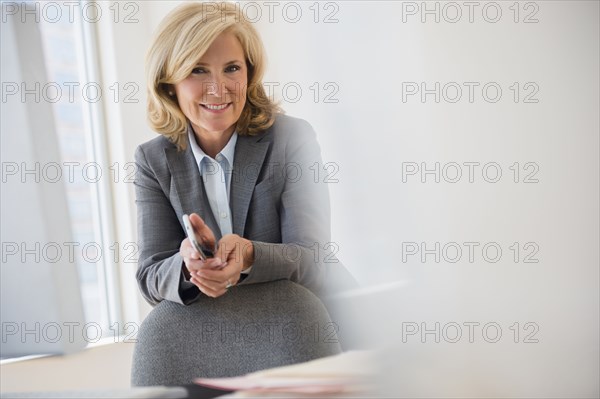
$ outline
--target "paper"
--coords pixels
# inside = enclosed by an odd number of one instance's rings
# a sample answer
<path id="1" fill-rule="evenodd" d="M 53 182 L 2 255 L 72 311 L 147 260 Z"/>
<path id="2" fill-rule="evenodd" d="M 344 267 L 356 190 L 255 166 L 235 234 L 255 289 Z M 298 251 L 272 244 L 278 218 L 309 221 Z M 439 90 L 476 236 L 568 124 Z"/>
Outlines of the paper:
<path id="1" fill-rule="evenodd" d="M 239 377 L 223 378 L 198 378 L 193 382 L 211 388 L 238 391 L 250 391 L 254 393 L 286 393 L 311 394 L 331 394 L 363 390 L 368 384 L 368 377 L 374 373 L 369 365 L 371 357 L 370 353 L 363 351 L 352 351 L 333 356 L 314 360 L 309 362 L 265 370 Z"/>
<path id="2" fill-rule="evenodd" d="M 351 380 L 344 380 L 324 378 L 320 379 L 310 378 L 292 378 L 260 377 L 243 376 L 241 377 L 206 379 L 196 379 L 194 383 L 216 389 L 239 391 L 289 392 L 319 393 L 342 392 L 347 385 L 351 384 Z"/>

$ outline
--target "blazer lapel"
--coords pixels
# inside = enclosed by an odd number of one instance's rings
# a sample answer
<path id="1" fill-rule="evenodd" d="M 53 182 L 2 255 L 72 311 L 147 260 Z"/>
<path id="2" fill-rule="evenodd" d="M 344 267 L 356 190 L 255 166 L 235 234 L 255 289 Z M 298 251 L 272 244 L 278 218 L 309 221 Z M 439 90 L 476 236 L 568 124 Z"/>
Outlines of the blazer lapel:
<path id="1" fill-rule="evenodd" d="M 259 173 L 262 168 L 265 157 L 269 146 L 269 142 L 259 142 L 263 135 L 257 136 L 238 136 L 238 140 L 236 144 L 233 170 L 232 174 L 230 200 L 230 204 L 232 211 L 232 221 L 233 233 L 243 236 L 250 202 Z"/>
<path id="2" fill-rule="evenodd" d="M 215 220 L 211 210 L 199 170 L 189 144 L 185 150 L 180 152 L 174 147 L 165 149 L 165 153 L 176 191 L 176 196 L 179 201 L 183 214 L 196 213 L 200 215 L 208 226 L 214 232 L 217 242 L 221 237 L 221 232 Z"/>

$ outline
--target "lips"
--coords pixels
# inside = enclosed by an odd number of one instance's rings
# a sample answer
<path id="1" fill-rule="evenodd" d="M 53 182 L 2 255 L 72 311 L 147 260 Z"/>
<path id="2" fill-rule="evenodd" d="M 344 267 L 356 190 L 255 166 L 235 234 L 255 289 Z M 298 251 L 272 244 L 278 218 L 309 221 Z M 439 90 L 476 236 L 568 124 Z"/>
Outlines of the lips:
<path id="1" fill-rule="evenodd" d="M 208 110 L 213 111 L 219 111 L 223 110 L 227 108 L 232 104 L 230 103 L 223 103 L 219 104 L 200 104 L 202 107 Z"/>

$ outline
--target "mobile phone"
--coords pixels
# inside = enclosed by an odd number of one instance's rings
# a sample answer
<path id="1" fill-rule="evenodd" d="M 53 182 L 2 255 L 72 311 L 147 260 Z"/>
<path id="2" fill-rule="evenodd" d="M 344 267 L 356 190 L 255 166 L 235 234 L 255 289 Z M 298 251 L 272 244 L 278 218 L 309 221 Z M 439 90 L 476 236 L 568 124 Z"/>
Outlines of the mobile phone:
<path id="1" fill-rule="evenodd" d="M 189 239 L 193 246 L 199 254 L 201 259 L 205 262 L 208 258 L 212 258 L 214 256 L 213 252 L 200 244 L 197 239 L 192 225 L 187 214 L 183 214 L 183 221 L 188 239 Z"/>

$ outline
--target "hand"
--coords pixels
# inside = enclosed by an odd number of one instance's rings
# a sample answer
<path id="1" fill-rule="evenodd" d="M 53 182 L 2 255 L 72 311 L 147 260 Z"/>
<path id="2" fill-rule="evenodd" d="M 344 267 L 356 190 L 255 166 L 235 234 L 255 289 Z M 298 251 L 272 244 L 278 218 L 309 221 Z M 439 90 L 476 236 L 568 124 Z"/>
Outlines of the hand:
<path id="1" fill-rule="evenodd" d="M 191 281 L 199 287 L 201 291 L 207 295 L 215 298 L 222 295 L 227 292 L 228 285 L 236 285 L 240 278 L 241 271 L 251 266 L 254 260 L 254 251 L 252 242 L 235 234 L 227 234 L 219 242 L 215 258 L 226 266 L 214 268 L 204 267 L 197 271 L 192 272 Z"/>
<path id="2" fill-rule="evenodd" d="M 219 268 L 224 266 L 223 262 L 217 257 L 209 259 L 206 261 L 201 260 L 200 255 L 191 243 L 188 238 L 185 238 L 180 245 L 180 253 L 185 263 L 183 271 L 189 281 L 193 273 L 201 269 L 212 268 Z M 215 238 L 213 233 L 210 229 L 204 222 L 201 217 L 194 213 L 190 215 L 190 221 L 196 235 L 196 239 L 204 246 L 213 250 L 214 252 L 215 244 Z"/>

